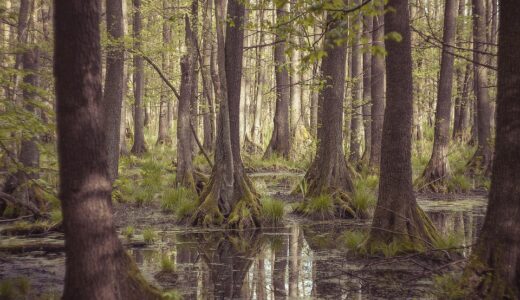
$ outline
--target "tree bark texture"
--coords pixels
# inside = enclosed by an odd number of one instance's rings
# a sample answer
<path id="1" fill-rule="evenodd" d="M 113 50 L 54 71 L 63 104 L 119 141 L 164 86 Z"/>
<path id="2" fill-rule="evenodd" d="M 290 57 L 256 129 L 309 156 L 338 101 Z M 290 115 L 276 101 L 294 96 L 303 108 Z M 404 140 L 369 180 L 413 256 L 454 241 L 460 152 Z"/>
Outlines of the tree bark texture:
<path id="1" fill-rule="evenodd" d="M 63 221 L 66 243 L 66 267 L 63 299 L 160 299 L 159 293 L 145 282 L 136 266 L 125 251 L 117 236 L 113 221 L 111 203 L 111 184 L 106 146 L 105 124 L 102 99 L 100 34 L 99 30 L 101 1 L 57 0 L 55 4 L 55 42 L 54 71 L 56 83 L 58 144 L 58 151 L 60 178 L 60 190 L 59 195 L 62 205 Z"/>
<path id="2" fill-rule="evenodd" d="M 144 83 L 144 68 L 143 59 L 140 53 L 141 49 L 141 32 L 142 28 L 141 5 L 141 0 L 133 0 L 134 11 L 133 20 L 134 55 L 133 61 L 134 65 L 134 121 L 134 142 L 130 153 L 137 155 L 141 155 L 147 151 L 144 136 L 144 118 L 143 111 L 144 109 L 143 105 Z"/>
<path id="3" fill-rule="evenodd" d="M 264 158 L 267 158 L 273 155 L 277 155 L 285 158 L 289 158 L 290 150 L 289 105 L 290 103 L 290 87 L 289 76 L 286 64 L 285 44 L 279 34 L 275 36 L 274 56 L 276 89 L 276 106 L 274 118 L 274 126 L 271 138 L 267 148 L 264 154 Z M 276 14 L 278 22 L 282 22 L 284 20 L 286 13 L 286 7 L 280 7 L 276 9 Z"/>
<path id="4" fill-rule="evenodd" d="M 434 137 L 434 143 L 431 157 L 423 173 L 420 182 L 420 189 L 429 189 L 435 192 L 442 192 L 447 190 L 447 183 L 451 174 L 448 158 L 448 149 L 450 138 L 451 109 L 454 57 L 450 52 L 454 52 L 455 41 L 457 10 L 457 0 L 446 0 L 445 7 L 443 41 L 443 47 L 441 57 L 441 67 L 438 88 L 435 118 Z"/>
<path id="5" fill-rule="evenodd" d="M 430 247 L 433 240 L 437 238 L 437 232 L 430 220 L 417 204 L 413 190 L 412 181 L 411 154 L 411 143 L 413 100 L 411 41 L 409 11 L 408 0 L 390 0 L 385 8 L 391 11 L 385 15 L 385 35 L 395 32 L 399 33 L 402 38 L 398 43 L 395 39 L 385 39 L 385 47 L 388 54 L 386 58 L 387 92 L 387 101 L 385 110 L 382 141 L 379 192 L 378 200 L 367 245 L 371 246 L 379 243 L 406 242 L 418 247 Z"/>
<path id="6" fill-rule="evenodd" d="M 515 0 L 500 0 L 498 64 L 497 110 L 496 143 L 488 207 L 485 221 L 470 262 L 463 276 L 466 280 L 465 287 L 469 288 L 469 294 L 467 298 L 494 299 L 520 299 L 520 179 L 518 175 L 520 171 L 520 124 L 518 116 L 520 115 L 520 56 L 518 52 L 520 45 L 520 8 Z"/>

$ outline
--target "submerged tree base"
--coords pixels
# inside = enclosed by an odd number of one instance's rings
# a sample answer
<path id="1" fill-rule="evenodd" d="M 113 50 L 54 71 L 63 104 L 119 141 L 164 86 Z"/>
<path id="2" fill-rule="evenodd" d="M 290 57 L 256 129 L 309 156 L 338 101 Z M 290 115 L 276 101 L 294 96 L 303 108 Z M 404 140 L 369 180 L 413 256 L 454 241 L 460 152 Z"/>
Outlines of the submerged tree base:
<path id="1" fill-rule="evenodd" d="M 235 172 L 234 179 L 233 194 L 231 203 L 225 200 L 226 195 L 225 186 L 225 182 L 222 176 L 215 174 L 211 177 L 200 198 L 200 205 L 190 221 L 191 225 L 208 227 L 225 225 L 230 228 L 235 228 L 242 229 L 256 227 L 261 227 L 261 204 L 259 199 L 259 195 L 255 192 L 253 185 L 249 178 L 242 172 Z"/>
<path id="2" fill-rule="evenodd" d="M 418 178 L 415 185 L 418 187 L 419 191 L 430 191 L 436 193 L 446 193 L 448 190 L 448 182 L 451 176 L 451 171 L 447 159 L 438 158 L 432 157 L 429 162 L 427 166 L 423 172 L 420 178 Z"/>
<path id="3" fill-rule="evenodd" d="M 380 208 L 379 213 L 388 215 L 376 218 L 383 221 L 386 224 L 372 224 L 371 231 L 369 237 L 363 246 L 373 252 L 378 252 L 382 245 L 401 245 L 404 252 L 420 252 L 429 249 L 434 249 L 436 242 L 440 240 L 439 234 L 430 219 L 422 209 L 416 203 L 400 214 L 393 211 Z"/>

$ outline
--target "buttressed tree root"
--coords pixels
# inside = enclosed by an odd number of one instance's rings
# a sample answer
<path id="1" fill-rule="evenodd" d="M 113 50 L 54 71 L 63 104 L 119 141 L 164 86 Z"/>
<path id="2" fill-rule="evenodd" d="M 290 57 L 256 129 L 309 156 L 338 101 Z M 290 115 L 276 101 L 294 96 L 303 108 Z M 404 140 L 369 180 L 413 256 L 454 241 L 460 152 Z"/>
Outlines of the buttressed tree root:
<path id="1" fill-rule="evenodd" d="M 212 175 L 207 185 L 201 194 L 199 207 L 192 218 L 191 223 L 196 226 L 201 226 L 208 227 L 225 225 L 230 228 L 235 228 L 242 229 L 256 227 L 261 227 L 261 204 L 259 200 L 259 196 L 254 189 L 253 185 L 249 178 L 241 172 L 235 173 L 234 180 L 235 184 L 230 189 L 226 189 L 226 183 L 222 176 Z"/>

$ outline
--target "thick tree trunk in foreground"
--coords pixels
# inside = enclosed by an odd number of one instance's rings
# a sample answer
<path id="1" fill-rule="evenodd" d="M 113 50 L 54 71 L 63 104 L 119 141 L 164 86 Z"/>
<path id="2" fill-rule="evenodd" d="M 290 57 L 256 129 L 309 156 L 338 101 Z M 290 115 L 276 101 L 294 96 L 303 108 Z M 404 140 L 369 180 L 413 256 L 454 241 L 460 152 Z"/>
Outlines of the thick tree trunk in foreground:
<path id="1" fill-rule="evenodd" d="M 345 79 L 346 49 L 346 44 L 337 46 L 333 41 L 338 37 L 329 32 L 325 36 L 324 47 L 327 55 L 323 57 L 321 67 L 322 72 L 321 76 L 326 81 L 319 97 L 318 118 L 319 127 L 317 132 L 318 140 L 318 147 L 316 155 L 304 178 L 307 183 L 309 198 L 323 194 L 329 194 L 334 196 L 335 204 L 335 210 L 334 215 L 340 217 L 353 217 L 355 213 L 350 206 L 348 192 L 352 192 L 353 184 L 349 172 L 343 149 L 343 118 L 344 112 L 343 107 Z M 329 14 L 327 18 L 330 25 L 330 29 L 334 34 L 340 25 L 340 21 Z"/>
<path id="2" fill-rule="evenodd" d="M 132 147 L 131 152 L 136 155 L 140 155 L 146 152 L 146 148 L 144 136 L 144 123 L 143 108 L 144 78 L 144 70 L 143 59 L 139 53 L 138 53 L 134 53 L 134 98 L 134 143 Z M 142 24 L 140 8 L 141 4 L 141 0 L 133 0 L 134 10 L 133 25 L 134 51 L 139 52 L 141 49 L 141 32 Z"/>
<path id="3" fill-rule="evenodd" d="M 220 102 L 220 106 L 214 165 L 209 182 L 201 194 L 199 207 L 192 219 L 192 224 L 207 226 L 220 225 L 225 224 L 230 227 L 238 228 L 261 226 L 260 211 L 261 207 L 258 196 L 254 190 L 252 183 L 245 173 L 240 154 L 239 126 L 240 84 L 242 73 L 242 60 L 244 36 L 243 27 L 245 7 L 237 0 L 229 0 L 227 18 L 225 17 L 223 0 L 215 0 L 216 11 L 218 80 L 214 81 L 220 83 L 216 87 L 216 94 Z M 227 27 L 224 41 L 224 25 L 226 20 L 233 20 Z"/>
<path id="4" fill-rule="evenodd" d="M 489 175 L 491 170 L 493 152 L 491 144 L 491 110 L 489 96 L 487 69 L 479 64 L 487 63 L 486 56 L 481 53 L 486 51 L 486 25 L 484 0 L 473 0 L 473 31 L 474 47 L 473 60 L 475 61 L 474 70 L 474 77 L 476 96 L 477 120 L 478 122 L 477 126 L 478 146 L 475 154 L 469 163 L 469 172 L 473 174 L 483 172 L 484 175 Z"/>
<path id="5" fill-rule="evenodd" d="M 285 42 L 281 41 L 281 38 L 278 34 L 275 39 L 276 43 L 274 47 L 275 74 L 276 88 L 276 108 L 274 118 L 274 127 L 271 139 L 264 155 L 264 159 L 274 155 L 278 155 L 285 158 L 289 158 L 290 148 L 289 108 L 290 100 L 290 87 L 289 76 L 286 64 L 285 46 Z M 282 23 L 286 14 L 285 7 L 276 8 L 277 20 Z"/>
<path id="6" fill-rule="evenodd" d="M 430 160 L 423 173 L 419 184 L 421 189 L 429 189 L 435 192 L 441 192 L 446 191 L 446 185 L 451 175 L 448 158 L 448 148 L 450 139 L 451 105 L 453 74 L 454 56 L 449 53 L 454 51 L 455 34 L 456 30 L 457 4 L 457 0 L 446 0 L 445 7 L 444 22 L 443 45 L 441 60 L 440 78 L 439 79 L 435 119 L 433 151 Z"/>
<path id="7" fill-rule="evenodd" d="M 500 5 L 498 65 L 497 115 L 495 159 L 494 157 L 491 187 L 487 212 L 483 227 L 472 257 L 463 277 L 470 294 L 465 298 L 480 299 L 520 299 L 520 176 L 520 156 L 520 123 L 518 117 L 520 113 L 520 56 L 518 50 L 520 46 L 520 8 L 517 2 L 512 0 L 501 0 Z"/>
<path id="8" fill-rule="evenodd" d="M 107 47 L 105 88 L 103 103 L 103 107 L 105 116 L 104 119 L 106 127 L 107 143 L 108 158 L 110 177 L 112 182 L 118 177 L 118 166 L 120 151 L 120 134 L 121 112 L 122 104 L 124 97 L 124 46 L 122 45 L 124 36 L 123 11 L 123 7 L 122 0 L 108 0 L 106 3 L 106 19 L 108 36 L 113 41 Z"/>
<path id="9" fill-rule="evenodd" d="M 379 53 L 379 52 L 372 56 L 371 63 L 371 99 L 372 103 L 371 110 L 371 150 L 369 164 L 370 168 L 379 168 L 381 156 L 381 146 L 383 122 L 385 105 L 385 89 L 384 85 L 385 79 L 385 56 Z M 384 17 L 382 14 L 383 6 L 379 5 L 377 9 L 382 15 L 374 16 L 373 29 L 373 45 L 378 47 L 384 49 Z"/>
<path id="10" fill-rule="evenodd" d="M 99 27 L 101 1 L 58 0 L 55 3 L 55 68 L 57 107 L 58 150 L 60 177 L 60 194 L 66 243 L 66 266 L 65 283 L 63 299 L 160 299 L 159 293 L 148 285 L 141 276 L 139 270 L 125 251 L 117 236 L 112 217 L 111 200 L 111 182 L 109 174 L 102 100 L 101 73 L 101 53 Z"/>
<path id="11" fill-rule="evenodd" d="M 372 247 L 380 243 L 405 242 L 416 247 L 430 247 L 433 240 L 437 238 L 437 232 L 432 223 L 416 202 L 412 184 L 411 153 L 411 142 L 413 101 L 412 68 L 410 24 L 408 2 L 407 0 L 390 0 L 386 8 L 396 11 L 385 14 L 385 35 L 395 31 L 403 37 L 400 42 L 390 39 L 385 40 L 385 45 L 388 55 L 386 59 L 387 88 L 387 101 L 384 118 L 379 189 L 379 195 L 367 246 Z"/>

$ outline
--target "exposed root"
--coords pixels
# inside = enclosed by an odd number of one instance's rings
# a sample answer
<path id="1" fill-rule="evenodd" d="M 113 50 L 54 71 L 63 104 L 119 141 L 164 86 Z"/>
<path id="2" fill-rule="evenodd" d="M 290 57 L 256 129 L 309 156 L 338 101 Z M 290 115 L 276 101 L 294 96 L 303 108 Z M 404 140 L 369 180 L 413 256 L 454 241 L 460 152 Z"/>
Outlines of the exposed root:
<path id="1" fill-rule="evenodd" d="M 414 204 L 402 214 L 392 211 L 387 211 L 386 215 L 382 224 L 372 224 L 370 235 L 364 246 L 369 252 L 378 252 L 382 245 L 389 245 L 393 244 L 399 246 L 399 252 L 421 252 L 429 249 L 433 249 L 436 241 L 440 239 L 439 234 L 430 219 L 422 209 L 416 204 Z"/>
<path id="2" fill-rule="evenodd" d="M 235 181 L 231 203 L 224 200 L 221 186 L 225 184 L 221 177 L 213 175 L 208 184 L 201 194 L 201 202 L 190 223 L 194 225 L 208 227 L 225 225 L 228 227 L 242 229 L 254 227 L 261 227 L 261 205 L 259 200 L 259 196 L 254 190 L 253 184 L 246 175 L 240 172 L 241 176 L 235 173 Z"/>
<path id="3" fill-rule="evenodd" d="M 430 191 L 436 193 L 446 193 L 448 190 L 447 184 L 451 176 L 451 172 L 448 161 L 447 159 L 436 159 L 432 157 L 429 162 L 427 166 L 423 172 L 420 178 L 419 177 L 415 183 L 419 191 Z"/>

